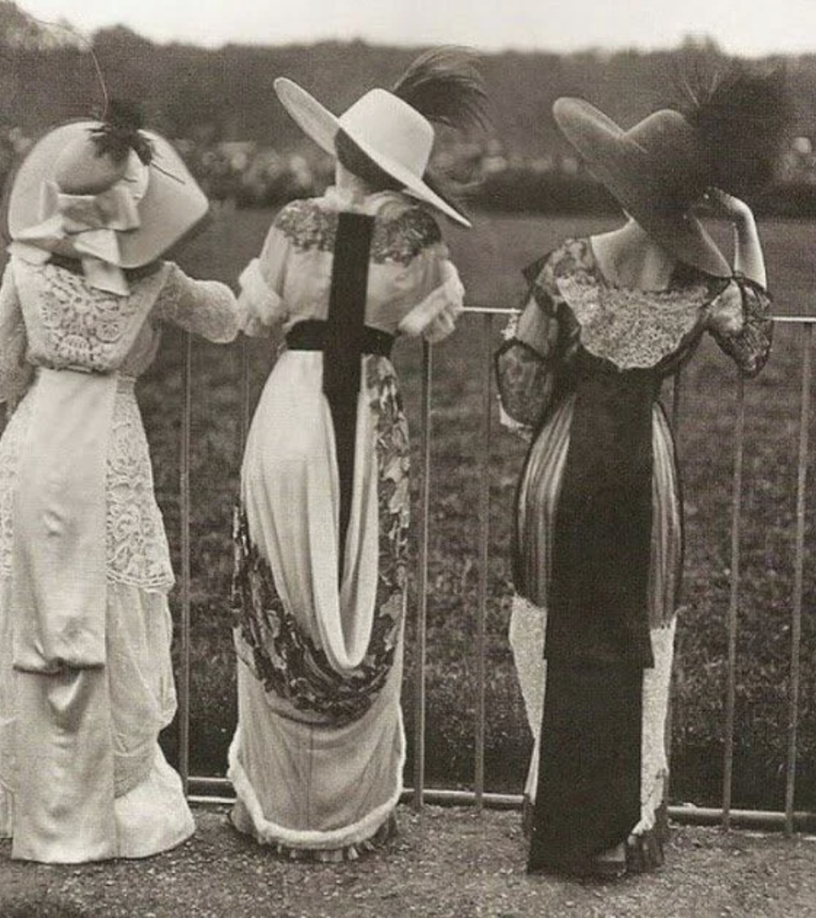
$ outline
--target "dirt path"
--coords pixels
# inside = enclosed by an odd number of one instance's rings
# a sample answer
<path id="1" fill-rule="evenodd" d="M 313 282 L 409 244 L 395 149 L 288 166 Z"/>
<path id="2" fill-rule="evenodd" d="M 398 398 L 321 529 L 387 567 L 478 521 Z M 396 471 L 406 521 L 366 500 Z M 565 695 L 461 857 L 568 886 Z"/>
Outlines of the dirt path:
<path id="1" fill-rule="evenodd" d="M 655 874 L 604 885 L 524 875 L 525 845 L 517 813 L 488 811 L 481 818 L 469 810 L 428 807 L 420 817 L 407 809 L 400 810 L 401 833 L 384 852 L 343 865 L 309 865 L 284 861 L 244 839 L 228 827 L 223 809 L 198 809 L 196 837 L 174 851 L 148 860 L 71 867 L 35 865 L 9 861 L 10 843 L 0 843 L 0 917 L 7 918 L 287 918 L 496 918 L 715 918 L 739 916 L 785 918 L 816 918 L 816 839 L 762 835 L 687 827 L 674 829 L 665 867 Z"/>

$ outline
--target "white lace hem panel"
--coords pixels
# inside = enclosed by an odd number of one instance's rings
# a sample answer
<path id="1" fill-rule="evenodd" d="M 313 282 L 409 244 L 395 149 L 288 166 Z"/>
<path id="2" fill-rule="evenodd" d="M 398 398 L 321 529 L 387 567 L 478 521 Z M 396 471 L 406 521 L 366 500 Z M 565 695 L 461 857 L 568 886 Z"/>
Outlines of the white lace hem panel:
<path id="1" fill-rule="evenodd" d="M 671 676 L 676 617 L 665 627 L 651 629 L 651 637 L 655 666 L 644 671 L 641 773 L 641 818 L 632 831 L 632 835 L 642 835 L 654 827 L 657 810 L 663 802 L 668 769 L 665 747 L 665 732 Z M 541 724 L 545 694 L 546 676 L 546 662 L 544 656 L 547 611 L 516 594 L 513 598 L 509 634 L 509 638 L 529 725 L 535 739 L 525 791 L 530 800 L 534 801 L 537 782 Z"/>

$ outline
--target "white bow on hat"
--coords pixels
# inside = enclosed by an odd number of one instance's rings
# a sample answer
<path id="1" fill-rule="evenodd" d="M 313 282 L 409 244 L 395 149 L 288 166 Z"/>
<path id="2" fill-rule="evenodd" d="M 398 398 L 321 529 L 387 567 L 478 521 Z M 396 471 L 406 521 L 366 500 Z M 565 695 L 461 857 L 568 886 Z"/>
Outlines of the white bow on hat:
<path id="1" fill-rule="evenodd" d="M 40 223 L 19 232 L 9 248 L 11 253 L 33 264 L 44 264 L 53 252 L 80 258 L 87 282 L 93 287 L 120 295 L 127 295 L 129 290 L 121 265 L 121 256 L 117 232 L 137 229 L 140 225 L 137 203 L 128 185 L 122 181 L 96 195 L 64 194 L 52 180 L 43 184 L 40 206 Z"/>

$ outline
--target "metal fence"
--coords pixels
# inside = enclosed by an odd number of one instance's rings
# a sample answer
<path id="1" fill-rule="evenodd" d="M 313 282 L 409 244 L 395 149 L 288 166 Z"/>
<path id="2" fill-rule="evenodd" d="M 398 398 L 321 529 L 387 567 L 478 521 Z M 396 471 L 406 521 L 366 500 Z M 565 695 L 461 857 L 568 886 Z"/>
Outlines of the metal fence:
<path id="1" fill-rule="evenodd" d="M 512 315 L 512 310 L 496 308 L 468 308 L 468 320 L 480 322 L 481 421 L 477 461 L 479 479 L 477 517 L 478 523 L 476 628 L 476 696 L 474 723 L 473 791 L 442 790 L 426 787 L 425 772 L 427 699 L 425 669 L 428 636 L 429 570 L 429 523 L 432 480 L 434 347 L 423 345 L 420 405 L 420 520 L 415 534 L 418 541 L 417 599 L 414 656 L 415 661 L 413 755 L 413 787 L 404 794 L 419 809 L 427 802 L 511 808 L 521 806 L 521 795 L 490 792 L 485 785 L 486 674 L 485 647 L 489 595 L 488 576 L 490 541 L 490 471 L 491 439 L 496 401 L 492 379 L 492 353 L 495 347 L 495 319 Z M 798 454 L 796 475 L 795 554 L 790 605 L 790 676 L 788 693 L 787 752 L 784 811 L 736 809 L 732 805 L 738 625 L 742 583 L 743 473 L 745 454 L 746 387 L 741 379 L 736 380 L 732 492 L 730 514 L 730 548 L 726 695 L 724 701 L 724 753 L 721 807 L 669 807 L 670 814 L 675 820 L 702 824 L 783 829 L 787 833 L 816 827 L 816 813 L 794 811 L 797 768 L 797 732 L 799 724 L 807 495 L 812 375 L 812 346 L 814 318 L 776 317 L 777 326 L 793 325 L 803 334 L 799 397 Z M 230 786 L 225 779 L 190 775 L 190 658 L 191 636 L 190 568 L 190 440 L 193 381 L 190 338 L 186 336 L 182 366 L 182 413 L 180 459 L 180 576 L 181 646 L 178 679 L 179 705 L 179 768 L 191 799 L 198 801 L 222 801 L 229 798 Z M 245 356 L 241 363 L 241 437 L 246 433 L 250 408 Z M 674 380 L 672 413 L 676 422 L 681 413 L 683 378 Z"/>

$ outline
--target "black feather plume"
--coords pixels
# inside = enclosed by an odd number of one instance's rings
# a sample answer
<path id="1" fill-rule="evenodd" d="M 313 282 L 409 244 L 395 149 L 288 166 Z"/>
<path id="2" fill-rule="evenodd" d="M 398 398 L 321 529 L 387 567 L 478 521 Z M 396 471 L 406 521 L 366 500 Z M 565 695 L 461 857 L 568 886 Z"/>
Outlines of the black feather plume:
<path id="1" fill-rule="evenodd" d="M 126 100 L 112 99 L 102 125 L 92 131 L 93 140 L 100 155 L 107 154 L 118 164 L 122 163 L 129 154 L 132 149 L 144 165 L 148 165 L 154 156 L 150 140 L 141 133 L 143 122 L 142 114 L 137 104 Z"/>
<path id="2" fill-rule="evenodd" d="M 485 128 L 489 121 L 487 114 L 487 97 L 482 76 L 476 64 L 478 54 L 470 49 L 454 46 L 444 46 L 427 51 L 418 57 L 408 68 L 392 88 L 392 92 L 410 105 L 431 121 L 465 130 L 472 127 Z"/>
<path id="3" fill-rule="evenodd" d="M 762 191 L 774 178 L 779 161 L 779 157 L 791 123 L 793 112 L 785 74 L 781 68 L 769 71 L 741 63 L 711 78 L 708 86 L 695 89 L 686 84 L 691 99 L 686 115 L 699 132 L 709 167 L 709 184 L 738 196 L 752 196 Z"/>

